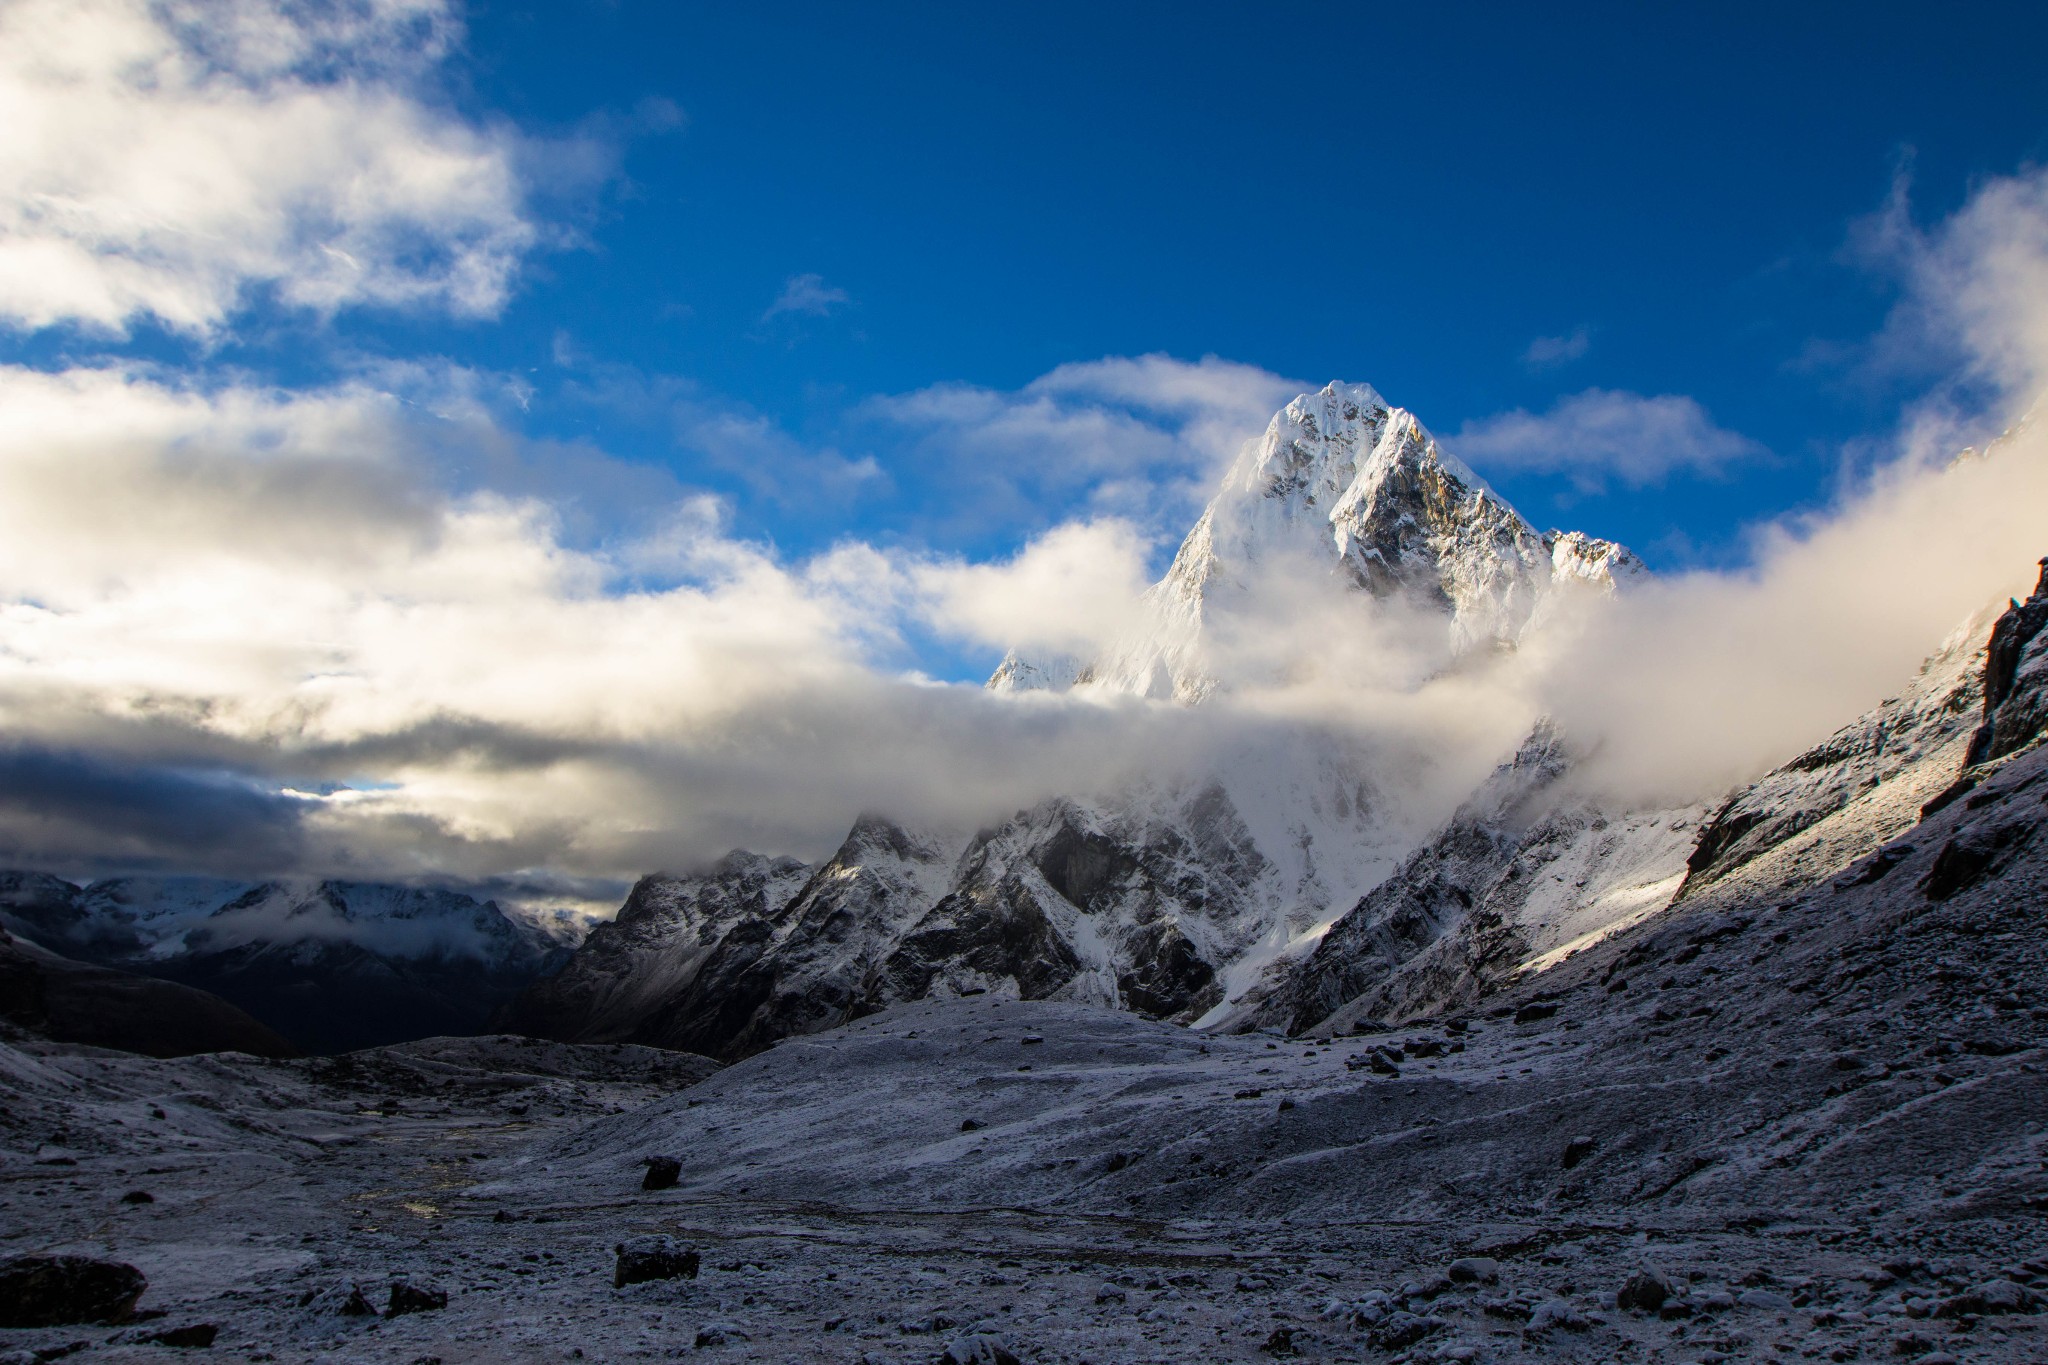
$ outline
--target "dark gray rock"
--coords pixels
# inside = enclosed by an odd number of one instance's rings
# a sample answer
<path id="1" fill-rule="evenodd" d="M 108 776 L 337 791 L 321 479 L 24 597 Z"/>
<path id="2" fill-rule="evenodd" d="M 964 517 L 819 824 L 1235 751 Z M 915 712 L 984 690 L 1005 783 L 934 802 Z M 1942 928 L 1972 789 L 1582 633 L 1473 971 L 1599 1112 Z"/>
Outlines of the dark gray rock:
<path id="1" fill-rule="evenodd" d="M 650 1235 L 632 1238 L 615 1246 L 614 1287 L 621 1288 L 635 1283 L 681 1278 L 696 1279 L 701 1261 L 699 1253 L 671 1237 L 663 1235 Z"/>
<path id="2" fill-rule="evenodd" d="M 120 1322 L 132 1315 L 136 1302 L 147 1288 L 147 1279 L 131 1264 L 74 1255 L 31 1255 L 0 1262 L 0 1327 L 23 1328 L 66 1324 Z"/>
<path id="3" fill-rule="evenodd" d="M 678 1184 L 681 1172 L 681 1163 L 673 1158 L 662 1156 L 653 1156 L 645 1159 L 645 1172 L 641 1185 L 642 1190 L 654 1191 L 672 1188 Z"/>
<path id="4" fill-rule="evenodd" d="M 446 1308 L 449 1296 L 445 1290 L 406 1279 L 398 1279 L 390 1284 L 386 1316 L 395 1317 L 421 1312 L 438 1311 Z"/>

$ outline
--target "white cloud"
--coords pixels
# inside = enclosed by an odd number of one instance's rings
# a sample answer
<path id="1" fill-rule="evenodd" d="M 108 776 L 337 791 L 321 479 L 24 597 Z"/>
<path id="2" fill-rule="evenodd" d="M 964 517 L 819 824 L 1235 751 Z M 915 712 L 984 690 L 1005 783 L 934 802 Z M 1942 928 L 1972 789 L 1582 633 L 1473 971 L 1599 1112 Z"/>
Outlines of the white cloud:
<path id="1" fill-rule="evenodd" d="M 1522 359 L 1526 367 L 1539 370 L 1560 367 L 1584 357 L 1590 349 L 1591 335 L 1589 327 L 1581 325 L 1562 335 L 1535 337 L 1524 351 Z"/>
<path id="2" fill-rule="evenodd" d="M 1747 437 L 1718 427 L 1695 399 L 1680 395 L 1649 396 L 1595 388 L 1561 399 L 1542 415 L 1519 409 L 1467 424 L 1445 442 L 1448 447 L 1477 467 L 1561 473 L 1583 491 L 1598 491 L 1612 479 L 1632 488 L 1659 483 L 1676 474 L 1713 476 L 1740 461 L 1764 457 L 1765 448 Z"/>
<path id="3" fill-rule="evenodd" d="M 925 613 L 943 630 L 992 647 L 1086 656 L 1102 649 L 1136 623 L 1138 599 L 1147 585 L 1145 543 L 1128 523 L 1106 520 L 1062 525 L 1037 538 L 1007 561 L 994 563 L 936 562 L 917 566 L 912 573 L 918 589 L 926 597 Z"/>
<path id="4" fill-rule="evenodd" d="M 910 438 L 909 458 L 929 477 L 953 482 L 958 515 L 1026 527 L 1039 522 L 1045 508 L 1078 506 L 1082 519 L 1115 518 L 1130 521 L 1148 536 L 1179 536 L 1241 444 L 1258 436 L 1279 406 L 1313 386 L 1212 356 L 1193 363 L 1157 354 L 1065 364 L 1015 391 L 952 383 L 869 401 L 860 414 Z"/>
<path id="5" fill-rule="evenodd" d="M 473 123 L 430 101 L 431 75 L 460 34 L 447 0 L 346 0 L 331 7 L 235 0 L 10 0 L 0 11 L 0 318 L 30 329 L 73 323 L 116 334 L 143 317 L 184 333 L 214 334 L 255 289 L 271 289 L 285 304 L 323 314 L 354 305 L 426 307 L 467 315 L 493 315 L 506 299 L 517 264 L 539 236 L 526 214 L 513 134 Z"/>
<path id="6" fill-rule="evenodd" d="M 777 298 L 762 315 L 762 321 L 766 322 L 782 315 L 826 317 L 835 309 L 851 302 L 851 296 L 843 289 L 829 285 L 817 273 L 805 273 L 789 277 Z"/>

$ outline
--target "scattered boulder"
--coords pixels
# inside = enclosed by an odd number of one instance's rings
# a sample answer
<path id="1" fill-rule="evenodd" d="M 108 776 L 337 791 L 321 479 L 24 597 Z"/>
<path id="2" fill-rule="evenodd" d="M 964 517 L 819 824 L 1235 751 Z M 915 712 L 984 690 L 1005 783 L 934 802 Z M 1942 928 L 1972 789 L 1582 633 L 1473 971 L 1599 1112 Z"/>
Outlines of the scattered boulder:
<path id="1" fill-rule="evenodd" d="M 1096 1304 L 1117 1303 L 1123 1303 L 1127 1301 L 1127 1292 L 1122 1288 L 1112 1283 L 1104 1283 L 1096 1290 L 1095 1299 Z"/>
<path id="2" fill-rule="evenodd" d="M 1513 1017 L 1513 1023 L 1524 1024 L 1550 1018 L 1556 1014 L 1558 1006 L 1553 1002 L 1542 1001 L 1528 1003 L 1517 1009 Z"/>
<path id="3" fill-rule="evenodd" d="M 736 1324 L 721 1321 L 704 1324 L 696 1333 L 693 1344 L 697 1349 L 750 1341 L 750 1335 Z"/>
<path id="4" fill-rule="evenodd" d="M 696 1279 L 700 1264 L 700 1255 L 675 1239 L 664 1235 L 650 1235 L 633 1238 L 616 1245 L 615 1289 L 642 1282 L 681 1278 Z"/>
<path id="5" fill-rule="evenodd" d="M 140 1190 L 133 1190 L 121 1196 L 120 1202 L 127 1205 L 143 1205 L 155 1202 L 153 1195 L 146 1191 Z"/>
<path id="6" fill-rule="evenodd" d="M 448 1296 L 447 1291 L 416 1283 L 406 1279 L 397 1279 L 390 1286 L 386 1317 L 395 1317 L 411 1313 L 442 1310 L 447 1306 Z"/>
<path id="7" fill-rule="evenodd" d="M 2039 1294 L 2010 1280 L 2000 1279 L 1984 1283 L 1942 1301 L 1934 1311 L 1936 1318 L 1954 1318 L 1970 1315 L 1981 1316 L 2032 1312 L 2042 1304 L 2042 1298 Z"/>
<path id="8" fill-rule="evenodd" d="M 682 1167 L 678 1160 L 665 1156 L 651 1156 L 644 1159 L 646 1169 L 641 1186 L 642 1190 L 652 1191 L 675 1187 L 679 1181 Z"/>
<path id="9" fill-rule="evenodd" d="M 963 1133 L 973 1132 L 981 1129 L 987 1125 L 980 1121 L 972 1118 L 962 1120 L 959 1131 Z"/>
<path id="10" fill-rule="evenodd" d="M 1657 1312 L 1675 1293 L 1675 1287 L 1669 1279 L 1658 1271 L 1646 1267 L 1639 1270 L 1628 1279 L 1617 1293 L 1616 1304 L 1619 1309 L 1648 1313 Z"/>
<path id="11" fill-rule="evenodd" d="M 1465 1257 L 1453 1261 L 1448 1268 L 1447 1275 L 1451 1282 L 1465 1284 L 1495 1284 L 1499 1278 L 1499 1265 L 1496 1260 L 1486 1257 Z"/>
<path id="12" fill-rule="evenodd" d="M 1418 1315 L 1404 1311 L 1394 1311 L 1371 1330 L 1368 1339 L 1374 1348 L 1383 1351 L 1399 1350 L 1414 1344 L 1426 1336 L 1447 1326 L 1443 1319 Z"/>
<path id="13" fill-rule="evenodd" d="M 1757 1288 L 1743 1290 L 1737 1297 L 1737 1302 L 1744 1307 L 1765 1311 L 1790 1312 L 1795 1306 L 1789 1297 L 1776 1291 Z"/>
<path id="14" fill-rule="evenodd" d="M 1574 1168 L 1595 1150 L 1598 1144 L 1595 1137 L 1581 1135 L 1569 1140 L 1564 1150 L 1561 1161 L 1563 1169 L 1569 1170 Z"/>
<path id="15" fill-rule="evenodd" d="M 147 1287 L 147 1279 L 132 1265 L 74 1255 L 31 1255 L 0 1262 L 0 1327 L 38 1327 L 76 1323 L 124 1321 L 131 1316 L 136 1302 Z"/>

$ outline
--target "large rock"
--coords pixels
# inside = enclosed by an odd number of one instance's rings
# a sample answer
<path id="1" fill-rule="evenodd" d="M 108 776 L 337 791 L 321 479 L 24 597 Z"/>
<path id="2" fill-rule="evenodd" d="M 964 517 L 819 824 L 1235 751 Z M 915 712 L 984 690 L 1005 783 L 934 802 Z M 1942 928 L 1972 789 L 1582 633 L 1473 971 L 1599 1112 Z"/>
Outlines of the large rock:
<path id="1" fill-rule="evenodd" d="M 127 1320 L 148 1283 L 133 1265 L 75 1255 L 31 1255 L 0 1262 L 0 1327 L 27 1328 L 83 1323 L 109 1323 Z"/>

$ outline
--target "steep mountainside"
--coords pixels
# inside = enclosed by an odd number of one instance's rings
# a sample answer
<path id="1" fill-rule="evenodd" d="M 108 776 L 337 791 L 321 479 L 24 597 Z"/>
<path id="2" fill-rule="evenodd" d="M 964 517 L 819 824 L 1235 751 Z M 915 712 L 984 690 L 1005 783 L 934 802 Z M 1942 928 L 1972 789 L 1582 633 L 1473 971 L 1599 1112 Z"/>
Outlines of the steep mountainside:
<path id="1" fill-rule="evenodd" d="M 1246 445 L 1164 576 L 1146 595 L 1147 624 L 1078 670 L 1071 660 L 1030 661 L 1011 654 L 987 684 L 997 690 L 1083 685 L 1187 702 L 1199 701 L 1219 684 L 1209 634 L 1237 617 L 1257 617 L 1264 595 L 1321 573 L 1381 599 L 1396 599 L 1445 617 L 1451 652 L 1512 644 L 1573 591 L 1605 592 L 1644 571 L 1640 561 L 1620 546 L 1574 533 L 1540 533 L 1436 441 L 1410 412 L 1389 406 L 1371 386 L 1334 383 L 1289 402 L 1259 439 Z"/>
<path id="2" fill-rule="evenodd" d="M 1678 889 L 1706 812 L 1702 807 L 1641 811 L 1613 810 L 1576 792 L 1570 780 L 1575 760 L 1567 742 L 1546 723 L 1478 791 L 1440 832 L 1336 923 L 1275 991 L 1239 1011 L 1228 1023 L 1285 1027 L 1292 1032 L 1345 1032 L 1468 1009 L 1524 972 L 1541 969 L 1663 909 Z"/>
<path id="3" fill-rule="evenodd" d="M 510 997 L 548 966 L 553 946 L 501 913 L 496 906 L 449 890 L 331 881 L 230 882 L 198 878 L 116 878 L 79 887 L 39 873 L 0 873 L 0 926 L 70 958 L 195 986 L 229 1001 L 309 1051 L 333 1051 L 446 1033 L 476 1033 Z"/>

